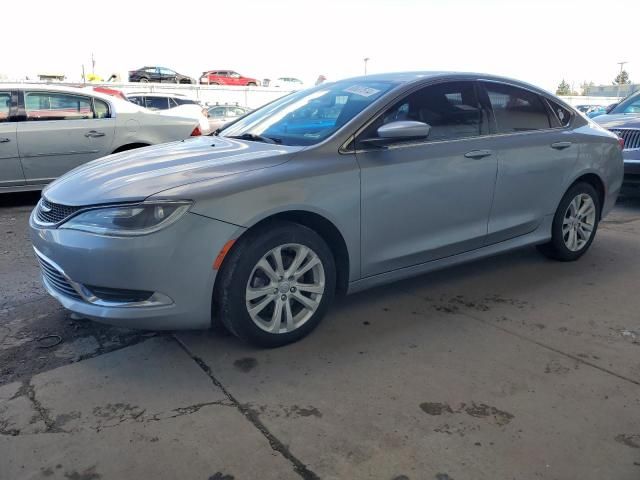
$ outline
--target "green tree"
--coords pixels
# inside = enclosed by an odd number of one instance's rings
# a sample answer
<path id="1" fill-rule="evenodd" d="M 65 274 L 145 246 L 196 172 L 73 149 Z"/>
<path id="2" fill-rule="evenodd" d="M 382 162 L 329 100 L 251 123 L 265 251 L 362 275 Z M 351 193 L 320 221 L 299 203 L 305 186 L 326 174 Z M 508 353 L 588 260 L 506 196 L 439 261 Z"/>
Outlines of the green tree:
<path id="1" fill-rule="evenodd" d="M 630 84 L 631 83 L 628 72 L 626 70 L 622 70 L 616 77 L 614 80 L 613 84 L 616 85 Z"/>
<path id="2" fill-rule="evenodd" d="M 557 95 L 562 95 L 566 96 L 571 95 L 571 86 L 563 79 L 559 85 L 558 86 L 556 92 Z"/>

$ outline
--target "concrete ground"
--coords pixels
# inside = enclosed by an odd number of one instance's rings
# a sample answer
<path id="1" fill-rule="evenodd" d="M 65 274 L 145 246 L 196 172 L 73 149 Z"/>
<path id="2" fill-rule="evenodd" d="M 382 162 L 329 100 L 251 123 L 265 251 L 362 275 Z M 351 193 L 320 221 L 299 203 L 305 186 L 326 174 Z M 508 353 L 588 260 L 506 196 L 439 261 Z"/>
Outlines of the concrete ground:
<path id="1" fill-rule="evenodd" d="M 27 217 L 38 196 L 20 195 L 0 200 L 0 304 L 0 479 L 45 478 L 83 480 L 139 478 L 211 480 L 313 478 L 342 479 L 594 479 L 639 480 L 640 471 L 640 199 L 624 198 L 602 225 L 590 252 L 577 263 L 554 263 L 527 249 L 366 292 L 341 300 L 312 335 L 297 344 L 274 350 L 256 350 L 234 339 L 207 332 L 164 334 L 117 329 L 71 318 L 42 289 L 26 233 Z"/>

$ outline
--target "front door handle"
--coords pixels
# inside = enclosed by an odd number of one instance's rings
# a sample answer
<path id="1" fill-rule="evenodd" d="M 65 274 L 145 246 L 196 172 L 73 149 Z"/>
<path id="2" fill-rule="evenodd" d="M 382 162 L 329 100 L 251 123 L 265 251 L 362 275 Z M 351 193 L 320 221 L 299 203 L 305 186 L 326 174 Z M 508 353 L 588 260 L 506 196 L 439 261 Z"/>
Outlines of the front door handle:
<path id="1" fill-rule="evenodd" d="M 560 150 L 568 148 L 572 145 L 572 142 L 566 141 L 562 141 L 560 142 L 556 142 L 552 144 L 551 143 L 551 147 L 555 149 Z"/>
<path id="2" fill-rule="evenodd" d="M 10 139 L 8 138 L 0 138 L 0 143 L 6 143 L 10 142 Z"/>
<path id="3" fill-rule="evenodd" d="M 491 156 L 493 152 L 490 150 L 472 150 L 474 151 L 467 152 L 464 156 L 467 158 L 476 159 L 480 159 L 486 157 Z"/>
<path id="4" fill-rule="evenodd" d="M 85 134 L 85 137 L 90 138 L 94 138 L 101 137 L 105 136 L 105 133 L 96 131 L 94 130 L 92 130 Z"/>

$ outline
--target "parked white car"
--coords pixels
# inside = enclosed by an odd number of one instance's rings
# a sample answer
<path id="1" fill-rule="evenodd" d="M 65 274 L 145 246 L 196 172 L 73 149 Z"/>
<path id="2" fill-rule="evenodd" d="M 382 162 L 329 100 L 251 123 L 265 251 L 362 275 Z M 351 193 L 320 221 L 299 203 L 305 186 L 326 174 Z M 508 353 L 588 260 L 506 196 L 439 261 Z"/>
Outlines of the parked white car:
<path id="1" fill-rule="evenodd" d="M 203 134 L 209 133 L 210 129 L 207 108 L 203 107 L 197 100 L 189 98 L 183 95 L 167 93 L 140 92 L 126 95 L 128 100 L 138 105 L 165 115 L 173 116 L 175 115 L 193 118 L 198 121 Z"/>
<path id="2" fill-rule="evenodd" d="M 274 80 L 269 81 L 268 87 L 273 88 L 281 88 L 289 90 L 301 90 L 305 88 L 304 83 L 300 80 L 296 78 L 290 77 L 281 77 Z"/>
<path id="3" fill-rule="evenodd" d="M 157 113 L 121 99 L 80 88 L 50 85 L 0 84 L 0 193 L 27 190 L 38 190 L 57 177 L 83 163 L 114 153 L 135 148 L 179 140 L 203 134 L 203 124 L 195 115 L 183 113 Z"/>

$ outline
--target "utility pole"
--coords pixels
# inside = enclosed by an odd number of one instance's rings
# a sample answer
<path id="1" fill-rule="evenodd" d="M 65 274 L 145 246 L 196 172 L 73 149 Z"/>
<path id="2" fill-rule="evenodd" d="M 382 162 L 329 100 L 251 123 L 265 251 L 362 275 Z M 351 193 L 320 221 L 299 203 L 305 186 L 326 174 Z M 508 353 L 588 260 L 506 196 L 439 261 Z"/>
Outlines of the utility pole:
<path id="1" fill-rule="evenodd" d="M 369 57 L 366 57 L 362 60 L 364 60 L 364 75 L 367 75 L 367 64 L 370 59 Z"/>
<path id="2" fill-rule="evenodd" d="M 620 64 L 620 76 L 618 84 L 617 95 L 618 98 L 620 98 L 620 89 L 621 83 L 620 83 L 622 75 L 624 65 L 629 62 L 626 61 L 618 62 L 619 66 Z"/>

